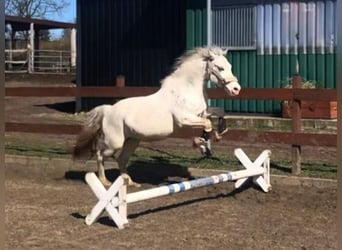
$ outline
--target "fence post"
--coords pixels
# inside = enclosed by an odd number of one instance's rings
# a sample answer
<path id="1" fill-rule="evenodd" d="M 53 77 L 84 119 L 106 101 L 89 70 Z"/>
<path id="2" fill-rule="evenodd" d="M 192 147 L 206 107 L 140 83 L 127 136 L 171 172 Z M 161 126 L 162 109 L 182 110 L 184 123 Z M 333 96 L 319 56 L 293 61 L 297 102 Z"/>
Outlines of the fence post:
<path id="1" fill-rule="evenodd" d="M 293 139 L 296 135 L 296 133 L 301 133 L 302 129 L 301 112 L 301 100 L 295 99 L 293 96 L 291 108 L 292 118 L 292 133 Z M 297 175 L 299 175 L 301 171 L 301 145 L 298 145 L 292 144 L 292 174 Z M 294 93 L 296 89 L 301 88 L 301 76 L 297 74 L 295 75 L 294 75 L 292 79 L 292 84 Z"/>
<path id="2" fill-rule="evenodd" d="M 125 87 L 125 76 L 121 75 L 118 75 L 116 78 L 116 87 Z"/>

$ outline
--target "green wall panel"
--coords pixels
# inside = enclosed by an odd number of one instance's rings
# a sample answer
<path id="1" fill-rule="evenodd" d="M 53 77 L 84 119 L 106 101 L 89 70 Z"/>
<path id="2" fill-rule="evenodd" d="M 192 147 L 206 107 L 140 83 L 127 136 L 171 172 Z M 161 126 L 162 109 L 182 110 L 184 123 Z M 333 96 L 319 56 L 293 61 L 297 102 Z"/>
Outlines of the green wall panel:
<path id="1" fill-rule="evenodd" d="M 248 60 L 249 58 L 248 51 L 242 51 L 240 57 L 240 61 L 241 65 L 240 70 L 240 75 L 239 80 L 240 84 L 242 87 L 243 88 L 248 86 L 248 80 L 249 82 L 248 75 L 249 72 L 248 67 Z M 248 112 L 248 100 L 240 100 L 240 111 L 243 112 Z"/>
<path id="2" fill-rule="evenodd" d="M 325 81 L 325 86 L 323 87 L 330 88 L 336 88 L 335 79 L 336 74 L 335 73 L 335 55 L 333 54 L 326 54 L 325 59 L 325 70 L 326 74 Z"/>
<path id="3" fill-rule="evenodd" d="M 279 55 L 274 55 L 273 58 L 273 72 L 272 87 L 276 88 L 280 88 L 282 83 L 281 70 L 282 65 L 281 64 L 281 56 Z M 273 106 L 273 110 L 272 111 L 276 113 L 280 113 L 281 111 L 281 106 L 280 101 L 274 101 L 272 102 Z"/>
<path id="4" fill-rule="evenodd" d="M 308 73 L 307 75 L 308 72 L 307 63 L 307 55 L 305 54 L 300 54 L 298 55 L 299 65 L 299 74 L 305 79 L 309 78 L 308 77 Z"/>
<path id="5" fill-rule="evenodd" d="M 284 81 L 288 79 L 290 75 L 289 64 L 289 55 L 283 54 L 281 56 L 281 77 L 282 81 Z"/>
<path id="6" fill-rule="evenodd" d="M 265 76 L 264 81 L 265 79 L 265 83 L 264 87 L 267 88 L 272 88 L 273 86 L 273 55 L 265 55 L 265 61 L 264 59 L 265 65 L 264 67 L 265 71 Z M 269 113 L 273 111 L 273 101 L 271 100 L 265 100 L 264 105 L 265 105 L 264 110 L 265 112 Z"/>
<path id="7" fill-rule="evenodd" d="M 238 79 L 241 79 L 241 53 L 232 53 L 232 69 L 234 76 L 235 74 Z M 240 100 L 233 100 L 232 103 L 232 111 L 236 112 L 240 112 Z"/>
<path id="8" fill-rule="evenodd" d="M 317 72 L 316 71 L 316 55 L 314 54 L 308 54 L 306 55 L 307 59 L 307 75 L 306 79 L 310 79 L 312 80 L 316 79 Z"/>
<path id="9" fill-rule="evenodd" d="M 248 67 L 247 65 L 248 71 L 248 77 L 247 81 L 244 85 L 245 87 L 249 87 L 254 88 L 257 86 L 256 81 L 256 60 L 257 54 L 256 56 L 256 51 L 249 51 L 248 54 Z M 256 111 L 256 100 L 248 100 L 248 112 L 252 112 L 255 113 Z"/>
<path id="10" fill-rule="evenodd" d="M 257 55 L 257 59 L 256 60 L 257 64 L 256 69 L 257 67 L 257 74 L 256 79 L 257 87 L 260 88 L 264 88 L 265 86 L 265 65 L 264 67 L 265 61 L 265 57 L 262 55 Z M 264 100 L 258 100 L 256 104 L 256 108 L 257 112 L 259 112 L 264 113 L 265 109 Z"/>

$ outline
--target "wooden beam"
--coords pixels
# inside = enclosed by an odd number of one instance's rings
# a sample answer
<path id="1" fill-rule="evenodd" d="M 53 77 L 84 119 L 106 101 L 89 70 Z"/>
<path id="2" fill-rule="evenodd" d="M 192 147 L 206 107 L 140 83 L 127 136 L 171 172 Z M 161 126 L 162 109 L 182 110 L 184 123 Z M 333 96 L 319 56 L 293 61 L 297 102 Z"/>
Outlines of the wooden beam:
<path id="1" fill-rule="evenodd" d="M 294 134 L 290 132 L 261 132 L 249 130 L 237 130 L 230 130 L 223 136 L 223 140 L 232 141 L 238 141 L 250 143 L 266 143 L 289 144 L 317 146 L 323 146 L 336 147 L 337 143 L 337 134 L 325 134 L 303 133 Z M 5 122 L 5 128 L 6 132 L 20 132 L 31 133 L 54 134 L 64 134 L 77 135 L 81 130 L 81 125 L 49 124 L 19 123 Z M 170 137 L 177 138 L 192 138 L 196 136 L 200 136 L 202 133 L 202 129 L 198 128 L 194 129 L 190 128 L 182 128 L 173 133 Z"/>
<path id="2" fill-rule="evenodd" d="M 68 97 L 66 96 L 75 97 L 102 97 L 123 98 L 137 96 L 143 96 L 151 94 L 158 91 L 159 87 L 118 87 L 112 86 L 114 87 L 6 87 L 5 92 L 6 96 L 35 97 Z M 282 100 L 290 100 L 294 99 L 303 100 L 328 100 L 333 101 L 337 100 L 337 94 L 336 89 L 295 89 L 251 88 L 246 88 L 242 89 L 239 95 L 235 97 L 228 96 L 225 92 L 217 88 L 208 89 L 208 94 L 209 98 L 220 99 L 249 99 Z"/>

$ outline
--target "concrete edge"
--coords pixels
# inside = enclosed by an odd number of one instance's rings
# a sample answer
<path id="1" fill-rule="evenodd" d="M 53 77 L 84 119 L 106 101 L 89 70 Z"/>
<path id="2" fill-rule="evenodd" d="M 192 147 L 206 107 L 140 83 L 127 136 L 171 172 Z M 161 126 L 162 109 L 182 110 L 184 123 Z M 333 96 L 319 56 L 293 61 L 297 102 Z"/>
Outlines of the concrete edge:
<path id="1" fill-rule="evenodd" d="M 83 165 L 84 167 L 84 162 L 78 161 L 75 162 L 71 159 L 59 158 L 37 157 L 33 156 L 29 156 L 13 155 L 5 154 L 5 164 L 15 164 L 15 163 L 29 166 L 33 166 L 43 162 L 46 167 L 53 167 L 64 168 L 66 169 L 72 164 L 80 166 Z M 282 185 L 287 185 L 305 187 L 330 188 L 337 188 L 337 180 L 331 179 L 327 179 L 304 177 L 275 175 L 271 175 L 271 185 L 275 185 L 279 184 Z M 188 170 L 191 175 L 196 176 L 204 176 L 215 175 L 224 172 L 221 170 L 207 169 L 189 168 Z M 95 163 L 95 161 L 89 161 L 85 164 L 87 165 Z"/>

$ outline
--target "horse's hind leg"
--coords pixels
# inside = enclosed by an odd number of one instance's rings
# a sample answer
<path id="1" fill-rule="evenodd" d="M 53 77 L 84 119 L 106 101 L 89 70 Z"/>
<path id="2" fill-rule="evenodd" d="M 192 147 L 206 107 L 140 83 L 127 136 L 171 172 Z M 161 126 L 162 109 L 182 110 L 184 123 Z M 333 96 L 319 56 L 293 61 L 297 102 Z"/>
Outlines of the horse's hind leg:
<path id="1" fill-rule="evenodd" d="M 105 174 L 104 163 L 104 159 L 101 150 L 97 150 L 96 154 L 97 158 L 97 159 L 98 177 L 104 186 L 110 186 L 111 184 L 111 182 L 106 178 Z"/>
<path id="2" fill-rule="evenodd" d="M 135 149 L 137 148 L 139 144 L 139 140 L 131 138 L 127 139 L 126 140 L 122 148 L 120 154 L 117 159 L 120 171 L 122 175 L 126 175 L 128 178 L 128 185 L 139 187 L 142 186 L 139 184 L 134 182 L 128 174 L 126 165 L 128 161 L 130 156 L 134 153 Z"/>

